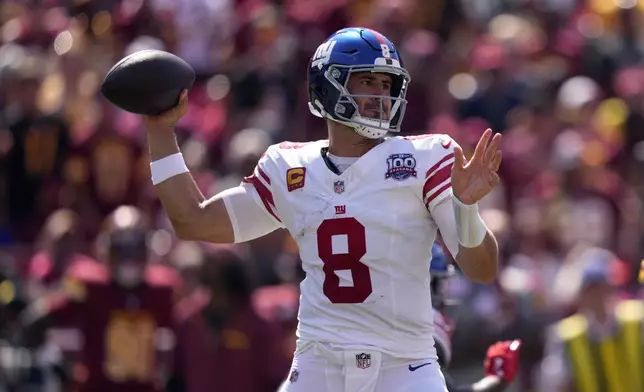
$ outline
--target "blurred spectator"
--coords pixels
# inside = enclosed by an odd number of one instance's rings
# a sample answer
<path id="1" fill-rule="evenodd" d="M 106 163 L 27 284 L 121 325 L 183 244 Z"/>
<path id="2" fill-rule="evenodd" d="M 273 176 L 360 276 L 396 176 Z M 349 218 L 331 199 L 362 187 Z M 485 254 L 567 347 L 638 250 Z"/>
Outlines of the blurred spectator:
<path id="1" fill-rule="evenodd" d="M 61 348 L 73 367 L 70 375 L 77 391 L 161 391 L 166 377 L 173 373 L 172 355 L 176 341 L 173 330 L 172 310 L 174 290 L 178 282 L 173 270 L 161 266 L 148 264 L 148 249 L 146 239 L 148 227 L 147 218 L 136 208 L 122 205 L 104 221 L 97 243 L 98 261 L 86 259 L 67 268 L 63 289 L 36 300 L 24 316 L 28 329 L 26 336 L 31 344 L 39 346 L 53 344 Z"/>
<path id="2" fill-rule="evenodd" d="M 30 299 L 36 299 L 50 291 L 57 288 L 63 277 L 73 263 L 80 262 L 89 258 L 82 255 L 89 249 L 84 249 L 86 245 L 80 225 L 80 217 L 72 210 L 60 209 L 49 216 L 41 231 L 38 252 L 31 257 L 27 266 L 27 294 Z"/>
<path id="3" fill-rule="evenodd" d="M 290 365 L 290 358 L 283 348 L 285 335 L 280 324 L 274 319 L 260 317 L 251 300 L 251 281 L 247 271 L 248 264 L 232 250 L 226 247 L 218 247 L 209 252 L 203 265 L 202 276 L 203 286 L 177 304 L 176 314 L 178 326 L 178 348 L 176 362 L 180 366 L 172 383 L 172 391 L 208 391 L 212 390 L 274 392 L 286 376 Z"/>
<path id="4" fill-rule="evenodd" d="M 546 348 L 546 355 L 541 366 L 541 373 L 539 391 L 574 390 L 584 390 L 587 385 L 595 385 L 607 390 L 637 390 L 641 384 L 641 375 L 636 366 L 637 360 L 620 366 L 614 366 L 625 358 L 630 344 L 623 340 L 627 334 L 621 333 L 626 327 L 625 320 L 634 320 L 632 316 L 640 315 L 639 325 L 641 329 L 643 313 L 641 309 L 624 319 L 620 315 L 620 304 L 617 297 L 611 269 L 615 264 L 614 256 L 604 250 L 596 248 L 589 248 L 579 253 L 573 262 L 579 264 L 578 268 L 569 269 L 565 272 L 565 285 L 576 293 L 568 297 L 575 300 L 577 309 L 574 315 L 556 323 L 550 330 Z M 640 330 L 636 329 L 635 351 L 640 351 L 642 340 Z M 621 345 L 627 351 L 621 352 L 617 349 Z M 591 353 L 598 353 L 597 358 Z"/>

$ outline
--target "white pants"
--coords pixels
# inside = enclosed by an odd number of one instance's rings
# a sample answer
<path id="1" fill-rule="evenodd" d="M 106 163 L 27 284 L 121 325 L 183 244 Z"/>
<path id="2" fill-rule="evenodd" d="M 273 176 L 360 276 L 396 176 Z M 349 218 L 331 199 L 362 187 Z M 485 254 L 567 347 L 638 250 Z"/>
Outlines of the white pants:
<path id="1" fill-rule="evenodd" d="M 312 347 L 296 355 L 293 361 L 288 378 L 280 388 L 279 392 L 448 392 L 444 379 L 439 366 L 435 360 L 423 360 L 407 361 L 393 358 L 376 351 L 352 350 L 331 350 L 327 344 L 314 343 Z"/>

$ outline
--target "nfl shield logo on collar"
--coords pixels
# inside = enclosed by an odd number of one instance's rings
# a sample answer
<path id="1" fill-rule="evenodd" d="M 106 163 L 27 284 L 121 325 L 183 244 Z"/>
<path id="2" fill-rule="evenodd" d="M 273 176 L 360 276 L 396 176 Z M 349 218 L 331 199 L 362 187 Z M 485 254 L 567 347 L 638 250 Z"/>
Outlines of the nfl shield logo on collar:
<path id="1" fill-rule="evenodd" d="M 371 355 L 366 353 L 362 353 L 360 354 L 356 354 L 356 366 L 361 369 L 366 369 L 370 367 L 371 363 Z"/>
<path id="2" fill-rule="evenodd" d="M 344 192 L 345 188 L 344 181 L 338 181 L 334 182 L 334 189 L 335 193 L 340 194 Z"/>

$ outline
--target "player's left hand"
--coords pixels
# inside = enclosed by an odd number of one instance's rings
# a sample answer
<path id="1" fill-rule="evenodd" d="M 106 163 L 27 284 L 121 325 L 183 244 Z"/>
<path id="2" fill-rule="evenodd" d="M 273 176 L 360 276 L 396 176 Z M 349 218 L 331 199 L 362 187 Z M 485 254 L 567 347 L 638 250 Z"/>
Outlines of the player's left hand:
<path id="1" fill-rule="evenodd" d="M 486 358 L 484 362 L 484 366 L 486 371 L 486 375 L 491 376 L 496 376 L 503 379 L 508 384 L 514 380 L 518 371 L 519 361 L 519 351 L 522 343 L 519 339 L 511 341 L 505 341 L 496 343 L 488 348 Z"/>
<path id="2" fill-rule="evenodd" d="M 463 204 L 473 204 L 479 201 L 493 189 L 498 184 L 500 180 L 497 172 L 501 163 L 502 155 L 499 149 L 501 134 L 498 133 L 492 136 L 493 133 L 491 129 L 487 129 L 482 136 L 477 145 L 472 157 L 469 161 L 465 158 L 463 151 L 458 145 L 454 150 L 455 159 L 451 176 L 451 184 L 453 193 Z"/>

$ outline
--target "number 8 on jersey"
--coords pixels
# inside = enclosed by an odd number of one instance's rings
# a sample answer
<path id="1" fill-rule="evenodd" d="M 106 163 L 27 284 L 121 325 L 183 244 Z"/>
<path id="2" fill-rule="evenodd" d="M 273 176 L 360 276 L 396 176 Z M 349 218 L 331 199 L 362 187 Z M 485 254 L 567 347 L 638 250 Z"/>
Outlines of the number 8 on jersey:
<path id="1" fill-rule="evenodd" d="M 317 231 L 318 254 L 324 265 L 323 269 L 325 276 L 323 287 L 323 294 L 333 303 L 363 303 L 372 292 L 372 285 L 369 267 L 360 260 L 366 255 L 366 235 L 365 228 L 356 218 L 348 217 L 347 218 L 329 219 L 323 221 Z M 345 236 L 348 249 L 346 253 L 335 253 L 333 247 L 333 236 Z M 348 270 L 351 274 L 353 286 L 340 286 L 340 280 L 335 272 L 342 270 Z"/>

